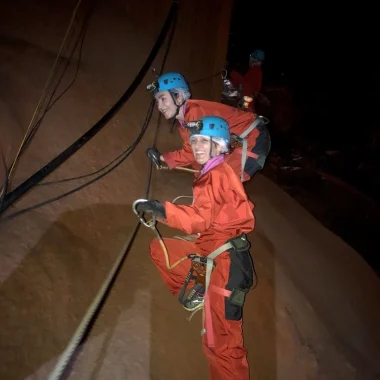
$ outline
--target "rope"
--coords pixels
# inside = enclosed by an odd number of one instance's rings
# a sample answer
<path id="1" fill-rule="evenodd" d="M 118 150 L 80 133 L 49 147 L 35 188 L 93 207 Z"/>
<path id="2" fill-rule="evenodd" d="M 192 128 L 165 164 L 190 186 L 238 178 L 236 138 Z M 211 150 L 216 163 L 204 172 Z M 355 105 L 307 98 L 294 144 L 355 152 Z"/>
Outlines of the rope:
<path id="1" fill-rule="evenodd" d="M 95 319 L 100 310 L 100 306 L 105 300 L 111 289 L 114 282 L 115 281 L 125 259 L 136 234 L 140 226 L 140 222 L 137 223 L 129 238 L 118 256 L 116 261 L 99 291 L 87 311 L 76 331 L 65 350 L 62 354 L 48 380 L 56 380 L 60 378 L 76 349 L 82 340 L 88 327 Z M 162 67 L 163 67 L 168 54 L 176 23 L 176 19 L 178 8 L 176 8 L 173 19 L 173 29 L 169 39 L 167 49 Z M 152 174 L 152 165 L 151 163 L 147 182 L 146 197 L 148 197 Z M 171 11 L 178 5 L 177 1 L 173 1 Z M 155 141 L 158 133 L 156 129 Z M 158 122 L 156 128 L 158 130 Z"/>
<path id="2" fill-rule="evenodd" d="M 176 203 L 177 200 L 181 198 L 189 198 L 193 199 L 193 196 L 177 196 L 172 202 L 172 203 Z"/>
<path id="3" fill-rule="evenodd" d="M 158 230 L 155 226 L 155 220 L 154 222 L 153 220 L 149 222 L 149 226 L 153 232 L 154 232 L 157 237 L 164 252 L 165 259 L 167 268 L 170 270 L 171 270 L 183 261 L 188 259 L 188 257 L 186 256 L 180 259 L 172 265 L 171 266 L 167 248 L 163 240 L 163 239 Z"/>
<path id="4" fill-rule="evenodd" d="M 198 170 L 192 169 L 184 167 L 177 167 L 173 168 L 173 169 L 181 171 L 184 171 L 192 173 L 197 173 L 200 171 Z M 171 170 L 170 168 L 166 166 L 163 166 L 159 169 L 162 170 Z"/>
<path id="5" fill-rule="evenodd" d="M 185 260 L 189 258 L 186 256 L 180 259 L 172 265 L 170 263 L 169 254 L 167 248 L 159 231 L 155 225 L 156 223 L 155 218 L 152 218 L 149 222 L 143 223 L 147 226 L 154 232 L 163 250 L 165 258 L 167 269 L 171 270 L 179 264 Z M 181 198 L 193 198 L 193 196 L 178 196 L 171 202 L 175 204 L 177 200 Z"/>
<path id="6" fill-rule="evenodd" d="M 18 151 L 14 160 L 9 170 L 8 175 L 8 182 L 10 179 L 11 175 L 19 157 L 25 143 L 28 138 L 29 132 L 31 128 L 37 114 L 47 94 L 47 90 L 50 84 L 56 69 L 57 64 L 67 40 L 69 34 L 73 25 L 77 11 L 80 5 L 82 0 L 78 0 L 73 12 L 67 29 L 59 51 L 56 58 L 49 75 L 42 93 L 38 103 L 35 109 L 30 122 L 20 145 Z M 3 187 L 2 191 L 5 189 Z"/>
<path id="7" fill-rule="evenodd" d="M 82 59 L 82 55 L 84 42 L 87 32 L 89 21 L 93 12 L 94 12 L 95 6 L 97 0 L 91 0 L 91 3 L 85 16 L 81 28 L 69 57 L 55 86 L 46 105 L 41 117 L 36 122 L 30 132 L 24 144 L 19 156 L 19 159 L 25 151 L 28 146 L 42 124 L 46 115 L 50 110 L 58 101 L 74 84 L 78 76 L 81 63 Z M 54 97 L 63 79 L 77 49 L 79 44 L 79 50 L 75 73 L 73 78 L 63 91 L 53 100 Z M 68 45 L 70 44 L 68 41 Z"/>
<path id="8" fill-rule="evenodd" d="M 48 378 L 50 380 L 57 380 L 62 375 L 74 352 L 81 341 L 84 333 L 98 311 L 99 306 L 111 289 L 112 285 L 115 280 L 117 275 L 120 270 L 140 225 L 139 222 L 135 227 L 132 233 L 120 252 L 116 261 L 96 296 L 89 308 L 87 310 L 85 315 L 65 350 L 62 354 L 53 371 Z"/>
<path id="9" fill-rule="evenodd" d="M 4 200 L 0 206 L 0 214 L 2 213 L 38 183 L 61 165 L 86 144 L 106 125 L 129 99 L 134 93 L 143 79 L 157 55 L 159 50 L 167 37 L 168 31 L 172 25 L 173 16 L 176 14 L 177 8 L 172 6 L 165 22 L 148 57 L 133 81 L 126 91 L 98 122 L 62 152 L 34 174 L 5 196 Z M 177 2 L 172 3 L 177 5 Z"/>

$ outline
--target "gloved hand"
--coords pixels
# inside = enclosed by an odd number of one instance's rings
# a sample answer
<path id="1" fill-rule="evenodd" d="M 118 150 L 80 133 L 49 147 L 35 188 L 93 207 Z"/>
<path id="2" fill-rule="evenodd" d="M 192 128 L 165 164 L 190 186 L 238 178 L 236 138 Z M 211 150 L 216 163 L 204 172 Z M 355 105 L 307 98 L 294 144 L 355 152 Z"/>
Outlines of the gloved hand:
<path id="1" fill-rule="evenodd" d="M 149 148 L 146 153 L 149 159 L 156 165 L 157 169 L 159 169 L 163 166 L 162 165 L 160 158 L 161 154 L 160 153 L 156 148 Z"/>
<path id="2" fill-rule="evenodd" d="M 156 200 L 149 200 L 149 201 L 137 203 L 136 210 L 138 213 L 142 212 L 146 212 L 151 213 L 160 218 L 164 219 L 166 218 L 166 214 L 164 206 L 159 202 Z"/>

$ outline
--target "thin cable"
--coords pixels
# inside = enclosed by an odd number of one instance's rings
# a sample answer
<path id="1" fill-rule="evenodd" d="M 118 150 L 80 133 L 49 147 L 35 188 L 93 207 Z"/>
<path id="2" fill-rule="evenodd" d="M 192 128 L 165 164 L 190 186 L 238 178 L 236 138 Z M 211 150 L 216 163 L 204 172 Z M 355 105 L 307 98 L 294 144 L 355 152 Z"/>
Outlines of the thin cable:
<path id="1" fill-rule="evenodd" d="M 165 40 L 169 30 L 172 25 L 172 21 L 177 11 L 178 2 L 174 0 L 164 25 L 158 36 L 154 45 L 148 57 L 142 66 L 139 72 L 131 84 L 125 92 L 104 116 L 91 128 L 67 148 L 52 160 L 13 190 L 5 196 L 4 202 L 1 206 L 0 213 L 2 213 L 38 183 L 56 169 L 95 136 L 114 116 L 129 99 L 133 94 L 143 79 Z"/>
<path id="2" fill-rule="evenodd" d="M 126 151 L 123 151 L 122 153 L 106 165 L 99 169 L 93 172 L 79 176 L 71 177 L 59 180 L 52 181 L 48 181 L 41 183 L 37 184 L 37 186 L 43 186 L 67 182 L 71 181 L 85 178 L 97 174 L 105 169 L 124 155 Z M 163 70 L 168 56 L 169 50 L 167 49 L 160 69 L 159 71 L 159 75 L 162 75 Z M 169 38 L 168 43 L 169 47 L 172 41 L 174 34 L 175 27 L 172 27 Z M 207 77 L 190 83 L 197 83 L 203 81 L 220 74 L 220 72 Z M 158 136 L 158 129 L 156 129 L 154 138 L 152 146 L 156 148 L 156 144 Z M 161 114 L 159 113 L 158 124 L 159 125 L 161 121 Z M 173 25 L 176 25 L 177 19 L 177 14 L 176 16 Z M 152 165 L 148 170 L 152 171 Z"/>
<path id="3" fill-rule="evenodd" d="M 92 326 L 95 322 L 97 316 L 105 302 L 113 285 L 116 280 L 129 251 L 131 245 L 140 226 L 140 222 L 138 221 L 134 229 L 119 255 L 104 283 L 90 306 L 76 331 L 48 379 L 51 380 L 58 380 L 64 372 L 77 347 L 86 339 Z M 152 172 L 149 171 L 147 183 L 150 184 Z M 153 111 L 154 104 L 154 100 L 151 104 Z M 149 187 L 147 190 L 146 197 L 148 197 Z M 167 49 L 169 50 L 171 44 L 168 44 Z M 173 5 L 179 3 L 173 2 Z M 158 131 L 158 123 L 156 128 Z"/>
<path id="4" fill-rule="evenodd" d="M 79 70 L 84 41 L 87 30 L 88 24 L 89 19 L 95 7 L 96 0 L 93 0 L 92 5 L 89 9 L 82 24 L 82 27 L 70 55 L 68 62 L 67 62 L 59 80 L 58 81 L 46 107 L 40 119 L 36 123 L 30 131 L 29 134 L 26 132 L 25 136 L 27 136 L 18 155 L 18 161 L 31 141 L 44 118 L 47 113 L 54 105 L 70 88 L 74 83 L 77 77 Z M 82 38 L 79 53 L 78 61 L 77 65 L 76 72 L 72 81 L 62 93 L 51 103 L 52 99 L 60 84 L 66 71 L 70 64 L 73 56 L 80 40 L 82 34 Z M 8 174 L 6 178 L 3 186 L 1 190 L 0 199 L 0 209 L 2 209 L 2 205 L 6 194 L 9 182 L 9 169 L 5 163 Z M 17 159 L 17 155 L 13 163 L 14 165 Z M 6 187 L 4 192 L 4 186 Z"/>
<path id="5" fill-rule="evenodd" d="M 37 184 L 37 186 L 42 186 L 61 183 L 67 182 L 84 178 L 97 174 L 105 169 L 111 165 L 120 158 L 127 152 L 123 150 L 123 152 L 106 165 L 99 169 L 93 172 L 86 174 L 59 180 L 52 181 L 48 181 L 41 183 Z M 175 28 L 177 21 L 177 13 L 174 17 L 173 25 L 169 35 L 167 46 L 159 72 L 159 75 L 162 75 L 163 70 L 167 60 L 170 48 L 174 34 Z M 152 146 L 155 147 L 157 142 L 158 134 L 158 128 L 156 128 L 153 142 Z M 159 127 L 161 120 L 161 114 L 159 114 L 157 124 Z M 152 165 L 149 169 L 150 173 L 152 170 Z"/>
<path id="6" fill-rule="evenodd" d="M 126 154 L 132 148 L 130 147 L 126 149 L 120 154 L 106 165 L 95 171 L 90 173 L 78 176 L 59 180 L 40 183 L 35 186 L 38 186 L 48 185 L 67 182 L 92 176 L 102 171 L 113 164 L 114 162 L 118 160 Z M 147 113 L 146 117 L 144 121 L 143 126 L 148 124 L 153 112 L 154 106 L 154 101 L 152 101 Z M 155 139 L 156 141 L 156 137 L 155 135 Z"/>
<path id="7" fill-rule="evenodd" d="M 176 27 L 177 23 L 177 16 L 178 14 L 176 13 L 173 19 L 172 29 L 171 29 L 168 40 L 166 49 L 161 66 L 159 71 L 159 75 L 162 75 L 170 49 L 170 48 Z M 151 160 L 149 160 L 149 168 L 148 179 L 145 194 L 145 199 L 148 199 L 151 185 L 152 174 L 153 170 L 153 164 Z M 158 131 L 161 120 L 162 113 L 159 113 L 158 119 L 152 146 L 155 149 L 158 137 Z M 153 99 L 153 104 L 155 103 Z"/>
<path id="8" fill-rule="evenodd" d="M 72 87 L 76 80 L 78 76 L 81 61 L 82 57 L 82 53 L 84 40 L 87 29 L 81 31 L 76 42 L 68 60 L 57 83 L 54 88 L 49 100 L 41 116 L 31 129 L 28 136 L 25 141 L 20 153 L 19 158 L 22 156 L 26 149 L 29 145 L 32 139 L 41 125 L 46 115 L 59 99 Z M 78 45 L 80 41 L 78 62 L 77 63 L 75 73 L 73 78 L 66 88 L 52 101 L 53 98 L 58 89 L 67 70 L 71 63 L 74 54 Z"/>
<path id="9" fill-rule="evenodd" d="M 87 328 L 94 323 L 93 318 L 99 311 L 105 302 L 108 295 L 120 271 L 129 251 L 131 245 L 141 224 L 138 222 L 124 245 L 117 258 L 107 277 L 89 308 L 88 308 L 85 316 L 82 320 L 76 331 L 56 365 L 53 371 L 49 376 L 48 380 L 58 380 L 64 372 L 73 354 L 81 342 L 86 333 Z"/>
<path id="10" fill-rule="evenodd" d="M 95 8 L 96 0 L 92 2 L 92 5 L 89 9 L 83 21 L 81 29 L 77 37 L 76 41 L 64 68 L 60 77 L 53 91 L 42 115 L 32 128 L 26 140 L 19 156 L 20 157 L 27 147 L 34 136 L 36 132 L 42 123 L 47 113 L 56 103 L 72 86 L 75 82 L 79 73 L 80 66 L 82 58 L 83 48 L 85 37 L 86 37 L 89 20 Z M 52 101 L 53 98 L 67 70 L 71 63 L 74 54 L 77 49 L 79 42 L 80 44 L 79 51 L 75 74 L 69 85 Z"/>
<path id="11" fill-rule="evenodd" d="M 20 158 L 31 141 L 47 113 L 54 105 L 70 88 L 74 83 L 76 79 L 79 72 L 84 41 L 87 31 L 88 23 L 91 16 L 95 8 L 95 5 L 97 0 L 93 0 L 92 3 L 86 15 L 82 24 L 82 27 L 72 50 L 70 56 L 60 77 L 51 95 L 47 105 L 40 119 L 36 123 L 31 130 L 25 141 L 19 154 L 18 159 Z M 74 77 L 71 82 L 51 104 L 51 102 L 70 64 L 79 42 L 80 42 L 79 55 L 76 70 Z M 2 210 L 5 197 L 9 184 L 9 173 L 5 180 L 0 197 L 0 210 Z M 3 190 L 5 185 L 5 191 Z M 8 168 L 6 167 L 6 168 L 8 172 Z"/>
<path id="12" fill-rule="evenodd" d="M 36 209 L 51 203 L 57 201 L 82 189 L 86 187 L 99 180 L 111 172 L 124 162 L 132 153 L 139 143 L 144 135 L 147 129 L 151 115 L 152 115 L 154 107 L 154 101 L 152 101 L 148 111 L 148 115 L 143 126 L 141 131 L 137 138 L 132 145 L 124 153 L 123 151 L 124 156 L 118 162 L 105 172 L 91 180 L 83 184 L 55 197 L 51 198 L 39 203 L 34 205 L 20 210 L 6 216 L 0 219 L 0 223 L 14 218 L 15 217 L 25 213 Z"/>
<path id="13" fill-rule="evenodd" d="M 46 96 L 47 89 L 50 84 L 51 79 L 54 73 L 59 59 L 61 55 L 63 49 L 66 43 L 66 41 L 70 32 L 78 9 L 80 5 L 82 0 L 78 0 L 73 12 L 69 25 L 67 29 L 59 51 L 56 58 L 42 93 L 38 103 L 36 107 L 31 120 L 28 126 L 27 130 L 21 143 L 15 158 L 9 170 L 8 175 L 8 183 L 11 179 L 11 175 L 14 168 L 16 164 L 24 144 L 26 140 L 35 118 L 41 106 L 43 100 Z"/>

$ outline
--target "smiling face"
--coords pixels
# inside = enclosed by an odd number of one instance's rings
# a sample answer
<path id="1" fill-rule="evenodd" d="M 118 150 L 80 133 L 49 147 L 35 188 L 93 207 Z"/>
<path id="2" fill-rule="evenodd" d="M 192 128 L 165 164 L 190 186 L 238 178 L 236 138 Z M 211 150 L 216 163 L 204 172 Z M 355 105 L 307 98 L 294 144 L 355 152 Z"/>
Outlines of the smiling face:
<path id="1" fill-rule="evenodd" d="M 195 135 L 190 137 L 190 142 L 195 159 L 198 164 L 202 165 L 206 163 L 211 157 L 215 157 L 221 153 L 222 147 L 218 144 L 214 142 L 212 144 L 212 150 L 210 150 L 211 142 L 210 137 L 206 136 L 199 135 Z"/>
<path id="2" fill-rule="evenodd" d="M 170 91 L 162 91 L 155 94 L 155 97 L 158 110 L 160 111 L 167 120 L 172 118 L 176 115 L 177 111 L 177 107 L 178 106 L 174 103 L 173 98 L 169 92 Z M 176 99 L 177 104 L 182 104 L 183 99 L 182 94 L 178 94 L 177 98 Z"/>

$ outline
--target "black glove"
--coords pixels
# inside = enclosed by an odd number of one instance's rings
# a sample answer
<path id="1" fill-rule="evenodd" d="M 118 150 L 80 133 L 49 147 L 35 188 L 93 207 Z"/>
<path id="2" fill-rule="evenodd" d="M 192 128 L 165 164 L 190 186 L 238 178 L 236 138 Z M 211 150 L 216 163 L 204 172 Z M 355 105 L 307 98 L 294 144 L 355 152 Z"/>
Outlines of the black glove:
<path id="1" fill-rule="evenodd" d="M 137 203 L 136 210 L 138 213 L 142 212 L 146 212 L 151 213 L 160 218 L 164 219 L 166 218 L 166 214 L 164 206 L 159 202 L 156 200 L 149 200 L 149 201 Z"/>
<path id="2" fill-rule="evenodd" d="M 163 166 L 162 165 L 160 158 L 161 154 L 160 153 L 156 148 L 149 148 L 146 153 L 149 159 L 156 165 L 157 169 L 159 169 Z"/>

